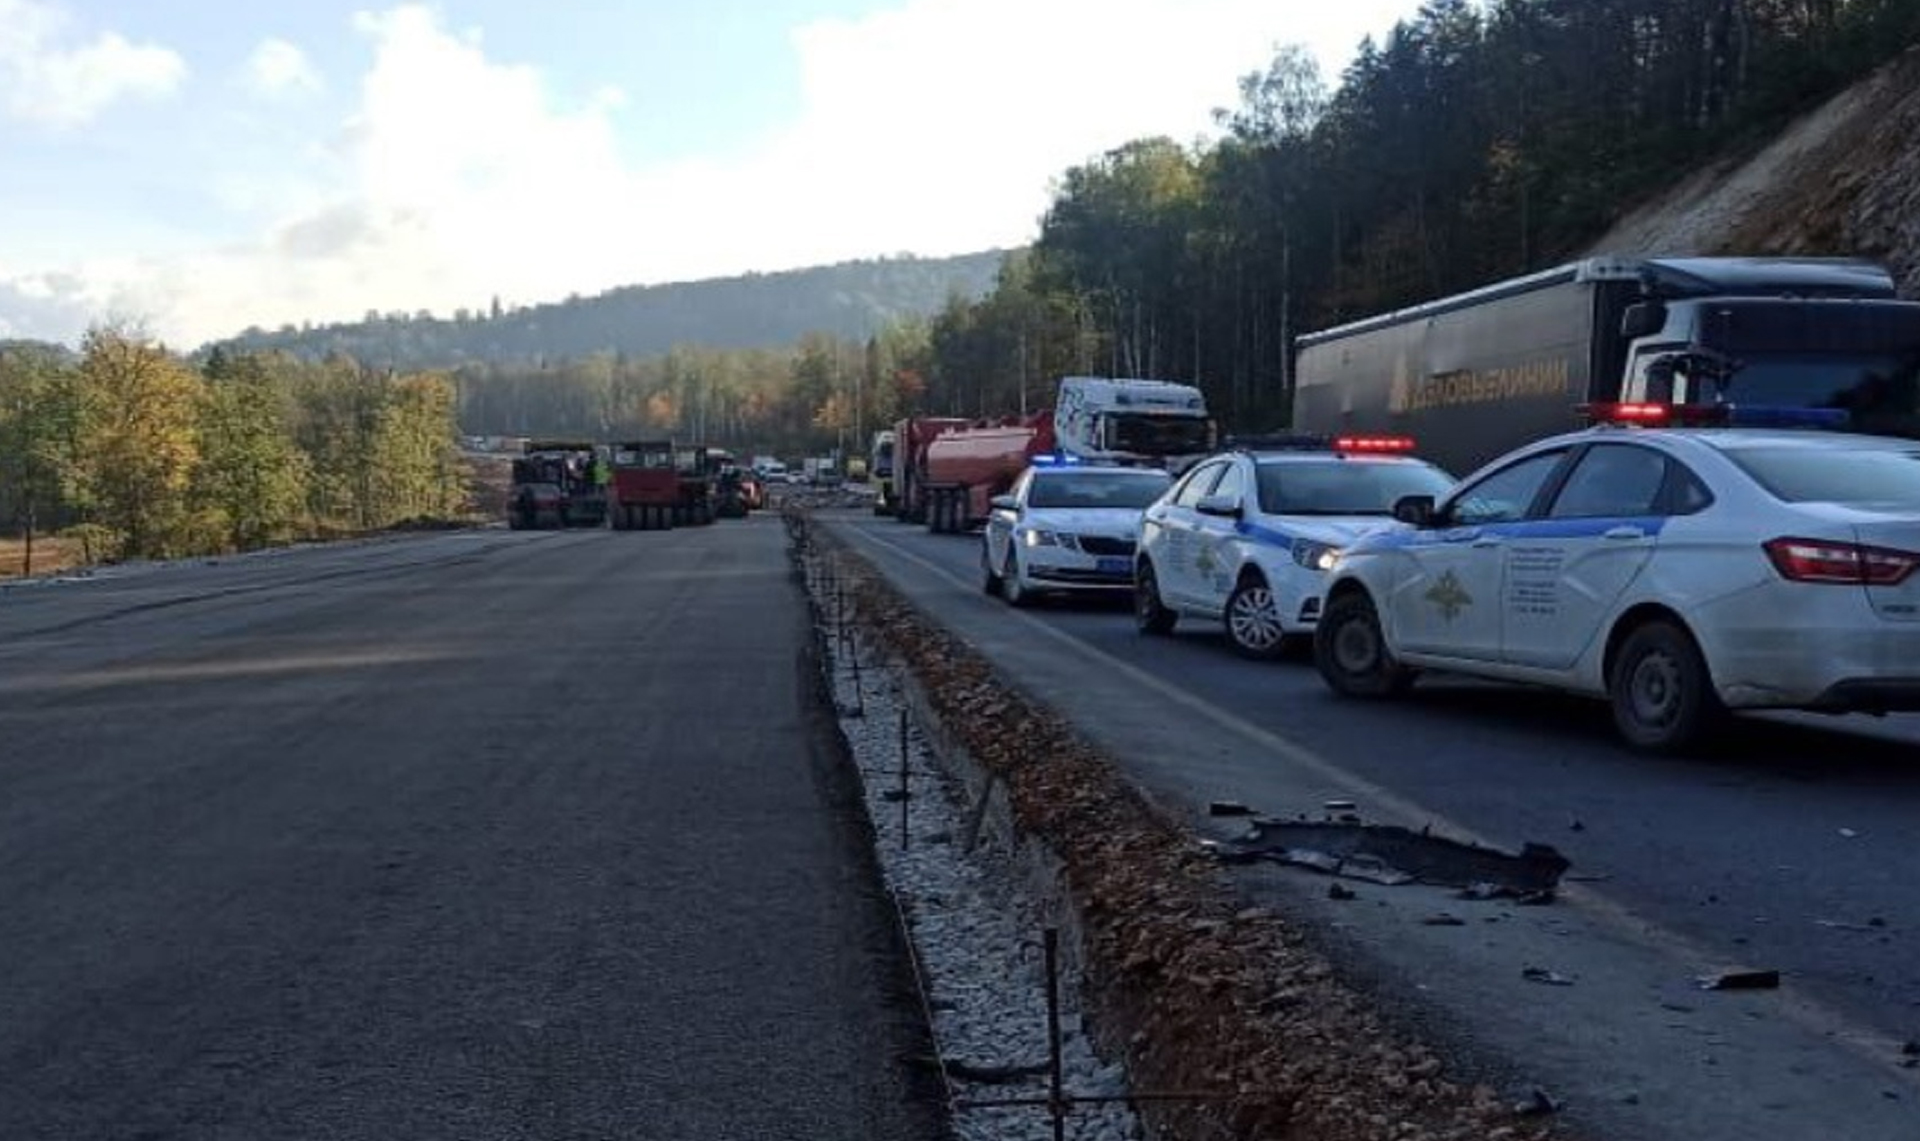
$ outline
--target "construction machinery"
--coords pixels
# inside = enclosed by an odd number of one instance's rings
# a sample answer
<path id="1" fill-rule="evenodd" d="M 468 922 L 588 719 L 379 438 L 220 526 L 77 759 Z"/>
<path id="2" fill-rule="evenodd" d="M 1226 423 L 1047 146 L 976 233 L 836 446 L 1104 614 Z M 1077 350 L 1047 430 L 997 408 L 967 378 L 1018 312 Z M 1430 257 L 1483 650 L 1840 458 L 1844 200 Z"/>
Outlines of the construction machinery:
<path id="1" fill-rule="evenodd" d="M 591 442 L 534 439 L 524 442 L 522 455 L 512 462 L 512 485 L 508 501 L 508 522 L 511 529 L 598 527 L 606 522 L 608 510 L 607 488 L 595 479 L 598 452 Z"/>

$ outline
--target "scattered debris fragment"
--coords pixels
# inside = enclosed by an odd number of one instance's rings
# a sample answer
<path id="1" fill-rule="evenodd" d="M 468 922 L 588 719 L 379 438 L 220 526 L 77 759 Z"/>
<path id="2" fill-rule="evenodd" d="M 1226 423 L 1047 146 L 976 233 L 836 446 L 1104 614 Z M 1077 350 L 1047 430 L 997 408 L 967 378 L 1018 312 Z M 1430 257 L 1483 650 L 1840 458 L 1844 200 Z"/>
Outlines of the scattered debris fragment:
<path id="1" fill-rule="evenodd" d="M 1210 803 L 1209 812 L 1210 816 L 1250 816 L 1254 814 L 1254 810 L 1249 806 L 1237 801 L 1221 801 L 1217 800 Z"/>
<path id="2" fill-rule="evenodd" d="M 1341 884 L 1335 883 L 1329 885 L 1327 894 L 1329 899 L 1337 901 L 1350 901 L 1357 898 L 1357 893 Z"/>
<path id="3" fill-rule="evenodd" d="M 1527 1096 L 1513 1106 L 1514 1113 L 1521 1116 L 1541 1116 L 1555 1114 L 1561 1107 L 1560 1103 L 1545 1090 L 1537 1087 L 1531 1090 Z"/>
<path id="4" fill-rule="evenodd" d="M 1769 970 L 1733 970 L 1699 977 L 1698 982 L 1702 990 L 1731 990 L 1776 989 L 1780 986 L 1780 971 Z"/>
<path id="5" fill-rule="evenodd" d="M 1442 912 L 1429 915 L 1422 919 L 1421 923 L 1426 926 L 1441 926 L 1454 927 L 1465 926 L 1465 921 L 1457 916 Z"/>
<path id="6" fill-rule="evenodd" d="M 1834 920 L 1821 919 L 1815 921 L 1816 925 L 1828 929 L 1861 932 L 1873 932 L 1884 927 L 1884 923 L 1878 925 L 1871 923 L 1858 923 Z"/>
<path id="7" fill-rule="evenodd" d="M 1574 985 L 1575 980 L 1544 967 L 1530 966 L 1523 969 L 1522 976 L 1526 980 L 1546 985 L 1561 986 L 1570 986 Z"/>
<path id="8" fill-rule="evenodd" d="M 1447 839 L 1397 826 L 1331 822 L 1260 820 L 1243 837 L 1213 846 L 1217 855 L 1230 862 L 1269 860 L 1307 867 L 1333 874 L 1391 885 L 1414 882 L 1463 888 L 1486 884 L 1524 894 L 1551 892 L 1571 864 L 1554 847 L 1527 842 L 1518 854 Z"/>
<path id="9" fill-rule="evenodd" d="M 1838 833 L 1841 837 L 1850 839 L 1858 837 L 1859 833 L 1852 828 L 1843 828 L 1838 829 Z"/>

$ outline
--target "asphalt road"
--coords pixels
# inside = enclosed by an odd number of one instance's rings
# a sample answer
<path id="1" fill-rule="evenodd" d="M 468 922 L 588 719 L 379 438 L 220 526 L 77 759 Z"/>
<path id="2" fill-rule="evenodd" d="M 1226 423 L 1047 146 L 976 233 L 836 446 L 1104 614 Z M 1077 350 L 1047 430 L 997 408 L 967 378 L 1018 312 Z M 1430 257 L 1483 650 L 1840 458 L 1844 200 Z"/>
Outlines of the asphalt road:
<path id="1" fill-rule="evenodd" d="M 1137 635 L 1125 604 L 1070 601 L 1019 613 L 980 593 L 977 542 L 844 511 L 828 520 L 924 607 L 968 638 L 1010 678 L 1075 719 L 1146 787 L 1215 836 L 1235 829 L 1198 811 L 1211 799 L 1237 800 L 1274 815 L 1317 814 L 1327 797 L 1354 798 L 1368 818 L 1516 847 L 1524 840 L 1553 844 L 1573 861 L 1576 878 L 1562 906 L 1523 909 L 1456 901 L 1432 890 L 1362 887 L 1359 905 L 1329 903 L 1324 879 L 1263 868 L 1242 875 L 1250 894 L 1270 893 L 1318 924 L 1332 952 L 1421 1031 L 1476 1056 L 1493 1080 L 1544 1083 L 1602 1135 L 1642 1138 L 1867 1138 L 1908 1141 L 1920 1136 L 1920 1087 L 1900 1048 L 1920 1034 L 1920 718 L 1749 717 L 1708 759 L 1648 759 L 1618 747 L 1600 705 L 1522 689 L 1427 678 L 1404 703 L 1367 706 L 1333 699 L 1306 660 L 1254 664 L 1235 657 L 1217 631 L 1187 619 L 1169 640 Z M 1742 995 L 1698 990 L 1695 976 L 1728 966 L 1781 970 L 1783 989 Z M 1576 985 L 1555 988 L 1521 980 L 1524 966 L 1547 967 Z M 1426 923 L 1441 910 L 1468 921 L 1463 928 Z"/>
<path id="2" fill-rule="evenodd" d="M 765 516 L 667 533 L 455 533 L 149 569 L 0 591 L 0 1137 L 11 1139 L 508 1138 L 898 1138 L 935 1136 L 937 1121 L 899 1059 L 920 1047 L 901 995 L 900 961 L 844 770 L 835 769 L 801 663 L 806 627 L 777 519 Z"/>

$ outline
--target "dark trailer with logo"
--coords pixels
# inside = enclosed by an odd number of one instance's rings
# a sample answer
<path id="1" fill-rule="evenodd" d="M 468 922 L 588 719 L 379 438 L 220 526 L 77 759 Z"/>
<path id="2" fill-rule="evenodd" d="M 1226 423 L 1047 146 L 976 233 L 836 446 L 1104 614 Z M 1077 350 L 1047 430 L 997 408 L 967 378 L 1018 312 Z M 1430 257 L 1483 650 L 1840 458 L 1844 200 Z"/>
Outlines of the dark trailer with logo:
<path id="1" fill-rule="evenodd" d="M 1911 404 L 1911 358 L 1920 347 L 1920 306 L 1896 300 L 1892 279 L 1881 266 L 1858 260 L 1766 258 L 1593 258 L 1300 337 L 1297 341 L 1292 427 L 1304 433 L 1412 435 L 1424 457 L 1461 476 L 1506 451 L 1545 436 L 1583 426 L 1580 404 L 1636 400 L 1741 400 L 1744 369 L 1751 389 L 1766 388 L 1767 403 L 1827 407 L 1843 405 L 1849 391 L 1879 385 L 1904 368 Z M 1760 346 L 1749 332 L 1755 320 L 1801 331 L 1794 344 Z M 1795 358 L 1797 380 L 1759 382 L 1788 356 Z M 1707 361 L 1729 366 L 1707 384 Z"/>

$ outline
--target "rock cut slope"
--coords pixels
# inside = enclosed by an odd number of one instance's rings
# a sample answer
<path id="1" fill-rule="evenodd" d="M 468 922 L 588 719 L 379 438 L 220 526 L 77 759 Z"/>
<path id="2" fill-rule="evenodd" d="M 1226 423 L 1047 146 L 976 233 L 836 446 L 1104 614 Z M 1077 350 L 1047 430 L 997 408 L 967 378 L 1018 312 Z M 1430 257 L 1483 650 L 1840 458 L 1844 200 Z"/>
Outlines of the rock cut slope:
<path id="1" fill-rule="evenodd" d="M 1594 255 L 1647 254 L 1861 256 L 1881 261 L 1891 269 L 1904 297 L 1920 296 L 1920 48 L 1914 48 L 1797 120 L 1757 152 L 1716 162 L 1633 210 L 1587 252 Z"/>

